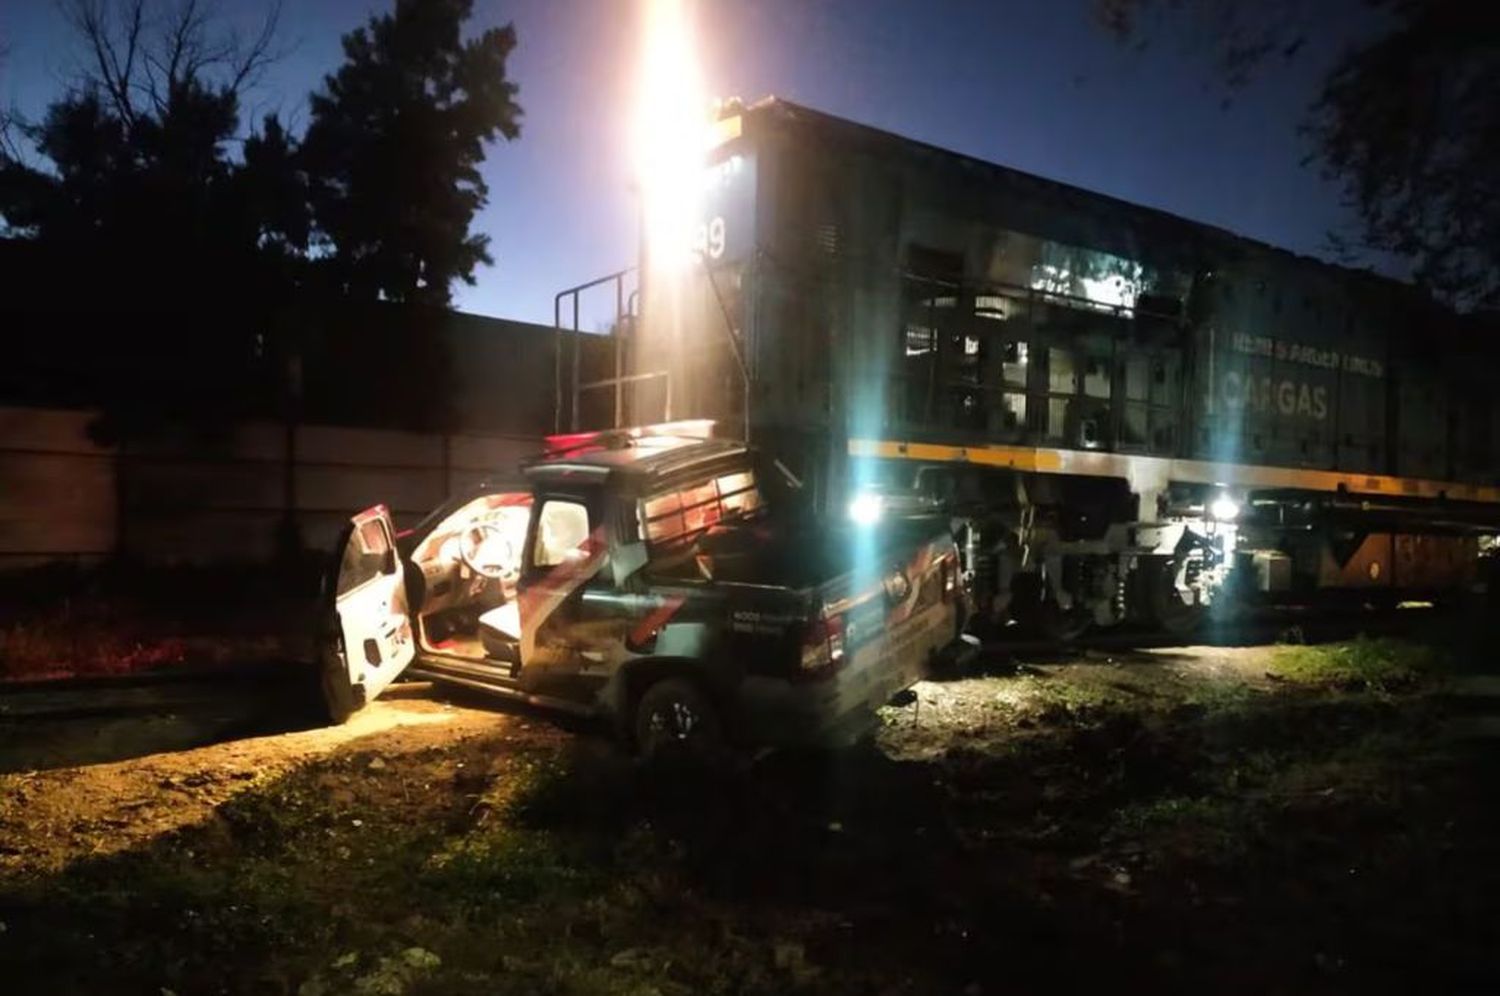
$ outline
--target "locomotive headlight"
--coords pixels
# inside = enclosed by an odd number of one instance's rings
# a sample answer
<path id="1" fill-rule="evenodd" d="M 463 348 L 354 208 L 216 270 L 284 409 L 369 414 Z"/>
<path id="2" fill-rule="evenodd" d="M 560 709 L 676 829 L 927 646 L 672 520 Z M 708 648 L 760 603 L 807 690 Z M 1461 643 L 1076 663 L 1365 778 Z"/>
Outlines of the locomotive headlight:
<path id="1" fill-rule="evenodd" d="M 641 73 L 636 100 L 635 143 L 635 171 L 641 194 L 642 220 L 647 261 L 659 275 L 681 275 L 693 257 L 695 226 L 700 223 L 704 160 L 711 143 L 710 107 L 698 61 L 689 0 L 645 0 Z"/>
<path id="2" fill-rule="evenodd" d="M 860 492 L 848 503 L 847 514 L 850 520 L 857 525 L 865 526 L 872 525 L 880 519 L 883 513 L 883 501 L 878 494 L 867 492 Z"/>
<path id="3" fill-rule="evenodd" d="M 1240 505 L 1227 494 L 1222 493 L 1211 502 L 1209 509 L 1209 513 L 1212 518 L 1219 521 L 1230 522 L 1235 520 L 1241 512 Z"/>

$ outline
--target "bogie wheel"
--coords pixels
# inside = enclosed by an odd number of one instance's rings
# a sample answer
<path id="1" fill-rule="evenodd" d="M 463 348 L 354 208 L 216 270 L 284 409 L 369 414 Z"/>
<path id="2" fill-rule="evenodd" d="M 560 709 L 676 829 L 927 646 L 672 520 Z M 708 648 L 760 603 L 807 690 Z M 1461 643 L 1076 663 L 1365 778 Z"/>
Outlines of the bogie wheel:
<path id="1" fill-rule="evenodd" d="M 1085 610 L 1076 607 L 1065 611 L 1053 599 L 1049 598 L 1041 604 L 1039 619 L 1039 627 L 1044 638 L 1061 643 L 1070 643 L 1080 638 L 1089 628 L 1093 621 L 1091 615 Z"/>
<path id="2" fill-rule="evenodd" d="M 1092 618 L 1087 611 L 1076 608 L 1064 610 L 1050 594 L 1039 574 L 1018 575 L 1013 581 L 1011 609 L 1012 618 L 1027 632 L 1044 640 L 1060 643 L 1069 643 L 1079 638 L 1091 626 Z"/>
<path id="3" fill-rule="evenodd" d="M 1177 588 L 1176 579 L 1181 565 L 1178 560 L 1161 558 L 1150 563 L 1146 580 L 1149 612 L 1153 621 L 1170 636 L 1181 639 L 1191 638 L 1204 628 L 1208 613 L 1206 607 L 1194 601 L 1188 601 Z"/>
<path id="4" fill-rule="evenodd" d="M 669 678 L 654 683 L 641 695 L 636 707 L 633 724 L 634 743 L 641 758 L 648 762 L 672 761 L 699 764 L 717 764 L 726 757 L 726 745 L 721 720 L 709 697 L 693 682 L 679 678 Z"/>

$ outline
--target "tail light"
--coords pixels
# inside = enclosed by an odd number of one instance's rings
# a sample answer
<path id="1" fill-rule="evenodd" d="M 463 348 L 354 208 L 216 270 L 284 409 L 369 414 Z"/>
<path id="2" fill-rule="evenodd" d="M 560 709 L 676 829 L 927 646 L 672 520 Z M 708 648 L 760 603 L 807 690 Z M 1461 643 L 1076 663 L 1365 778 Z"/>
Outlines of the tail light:
<path id="1" fill-rule="evenodd" d="M 801 648 L 800 673 L 802 677 L 818 677 L 832 673 L 844 660 L 844 621 L 842 616 L 830 616 L 820 609 L 807 623 Z"/>

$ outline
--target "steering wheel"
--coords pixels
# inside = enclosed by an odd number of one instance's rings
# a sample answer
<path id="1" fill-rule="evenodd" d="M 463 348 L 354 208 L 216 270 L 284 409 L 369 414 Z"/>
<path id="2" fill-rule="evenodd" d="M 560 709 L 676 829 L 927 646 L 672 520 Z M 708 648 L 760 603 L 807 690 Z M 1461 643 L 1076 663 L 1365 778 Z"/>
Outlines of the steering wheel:
<path id="1" fill-rule="evenodd" d="M 462 562 L 478 575 L 495 580 L 512 580 L 519 576 L 519 557 L 514 545 L 504 532 L 491 523 L 475 522 L 466 527 L 460 539 L 458 550 Z"/>

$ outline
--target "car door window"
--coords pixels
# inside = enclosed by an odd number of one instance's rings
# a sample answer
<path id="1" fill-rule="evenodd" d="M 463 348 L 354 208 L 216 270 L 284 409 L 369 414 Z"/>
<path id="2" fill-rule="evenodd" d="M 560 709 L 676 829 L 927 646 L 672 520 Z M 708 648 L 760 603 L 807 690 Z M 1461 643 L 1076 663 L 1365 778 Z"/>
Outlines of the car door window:
<path id="1" fill-rule="evenodd" d="M 588 552 L 586 546 L 590 533 L 588 510 L 583 502 L 564 499 L 549 499 L 543 505 L 539 514 L 533 550 L 532 565 L 538 568 L 552 567 L 586 556 Z"/>
<path id="2" fill-rule="evenodd" d="M 341 597 L 386 572 L 390 558 L 391 543 L 384 524 L 380 519 L 371 519 L 359 525 L 348 543 L 344 547 L 337 583 L 336 593 Z"/>

